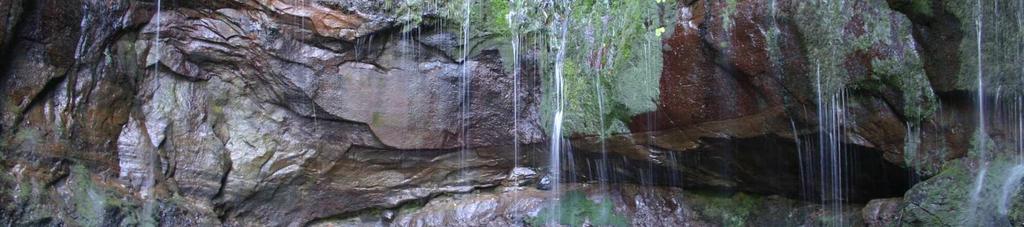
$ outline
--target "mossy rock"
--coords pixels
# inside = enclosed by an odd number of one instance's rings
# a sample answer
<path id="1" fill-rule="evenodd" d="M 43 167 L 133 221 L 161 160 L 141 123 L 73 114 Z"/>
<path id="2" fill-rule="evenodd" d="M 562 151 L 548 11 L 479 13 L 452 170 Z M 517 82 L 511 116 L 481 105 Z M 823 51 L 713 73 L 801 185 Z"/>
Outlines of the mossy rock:
<path id="1" fill-rule="evenodd" d="M 918 226 L 957 226 L 1020 225 L 1023 219 L 1021 210 L 1023 205 L 1019 191 L 1004 192 L 1009 185 L 1020 184 L 1019 179 L 1015 180 L 1007 179 L 1019 164 L 1015 163 L 1014 158 L 1000 157 L 987 162 L 979 161 L 973 158 L 965 158 L 948 163 L 939 174 L 915 186 L 907 192 L 905 199 L 907 203 L 901 212 L 903 224 Z M 1008 212 L 1002 214 L 1001 207 L 1008 208 Z M 1007 200 L 1002 200 L 1004 195 L 1008 195 Z"/>
<path id="2" fill-rule="evenodd" d="M 742 193 L 737 193 L 733 195 L 720 195 L 704 193 L 696 193 L 688 198 L 694 206 L 699 208 L 698 211 L 705 217 L 723 226 L 748 226 L 748 222 L 757 211 L 756 209 L 761 206 L 761 197 Z"/>
<path id="3" fill-rule="evenodd" d="M 931 83 L 938 92 L 950 92 L 978 91 L 978 76 L 982 77 L 983 86 L 988 96 L 998 93 L 1017 95 L 1024 94 L 1024 81 L 1020 76 L 1024 71 L 1020 64 L 1024 59 L 1024 2 L 1018 1 L 986 0 L 890 0 L 891 7 L 904 13 L 914 20 L 918 32 L 915 36 L 924 53 Z"/>
<path id="4" fill-rule="evenodd" d="M 665 32 L 661 21 L 671 21 L 671 9 L 675 8 L 675 1 L 575 1 L 565 8 L 572 8 L 571 14 L 555 17 L 569 21 L 570 25 L 561 32 L 557 23 L 552 23 L 547 31 L 549 52 L 542 53 L 542 67 L 544 94 L 541 106 L 542 121 L 543 125 L 552 125 L 550 116 L 554 116 L 558 91 L 554 90 L 557 54 L 560 42 L 565 42 L 562 75 L 564 79 L 564 135 L 604 135 L 629 132 L 625 126 L 634 115 L 656 110 L 658 101 L 662 66 L 661 33 Z"/>
<path id="5" fill-rule="evenodd" d="M 515 58 L 530 55 L 539 58 L 536 63 L 542 78 L 543 96 L 541 109 L 543 125 L 551 125 L 555 94 L 553 82 L 557 49 L 562 38 L 566 41 L 563 74 L 565 81 L 565 134 L 601 135 L 628 131 L 625 126 L 634 115 L 652 111 L 656 108 L 662 64 L 660 35 L 666 31 L 661 21 L 671 21 L 676 1 L 600 1 L 588 0 L 549 4 L 537 1 L 473 0 L 457 0 L 430 1 L 422 0 L 393 0 L 384 5 L 391 15 L 396 15 L 395 23 L 401 28 L 401 32 L 413 34 L 421 28 L 442 29 L 444 33 L 457 34 L 459 47 L 441 50 L 458 61 L 472 58 L 485 50 L 495 49 L 501 52 L 506 73 L 512 74 Z M 524 56 L 512 56 L 513 41 L 519 42 L 519 51 Z M 566 20 L 570 25 L 564 30 L 557 25 Z"/>

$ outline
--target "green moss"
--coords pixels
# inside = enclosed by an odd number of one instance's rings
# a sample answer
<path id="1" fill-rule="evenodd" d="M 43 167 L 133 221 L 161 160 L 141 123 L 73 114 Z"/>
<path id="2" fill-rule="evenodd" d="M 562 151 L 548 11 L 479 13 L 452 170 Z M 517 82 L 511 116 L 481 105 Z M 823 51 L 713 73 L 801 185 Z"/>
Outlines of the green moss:
<path id="1" fill-rule="evenodd" d="M 920 126 L 911 124 L 912 125 L 908 125 L 908 131 L 904 139 L 904 161 L 904 165 L 914 170 L 917 174 L 923 178 L 927 178 L 936 175 L 941 169 L 943 160 L 949 152 L 949 147 L 944 147 L 932 150 L 921 150 L 921 141 L 922 135 Z M 939 139 L 944 141 L 944 139 L 940 138 Z"/>
<path id="2" fill-rule="evenodd" d="M 725 6 L 721 15 L 722 24 L 725 31 L 728 34 L 731 30 L 735 22 L 732 21 L 732 18 L 736 12 L 737 8 L 738 0 L 725 0 Z M 728 38 L 724 40 L 729 40 Z"/>
<path id="3" fill-rule="evenodd" d="M 963 37 L 959 45 L 959 55 L 960 71 L 952 77 L 955 81 L 956 88 L 964 90 L 977 90 L 977 80 L 979 63 L 982 67 L 982 72 L 988 93 L 994 94 L 997 90 L 1013 94 L 1024 94 L 1024 82 L 1020 76 L 1024 71 L 1021 65 L 1024 47 L 1024 28 L 1019 23 L 1021 7 L 1021 1 L 981 0 L 948 0 L 941 3 L 942 8 L 956 17 L 960 23 L 959 29 Z M 981 53 L 978 52 L 979 48 L 978 19 L 981 19 Z M 981 54 L 981 62 L 976 58 Z"/>
<path id="4" fill-rule="evenodd" d="M 558 224 L 572 226 L 583 226 L 584 222 L 589 223 L 593 226 L 629 226 L 629 222 L 625 217 L 614 212 L 614 205 L 609 201 L 602 200 L 595 202 L 587 198 L 584 193 L 577 191 L 572 191 L 565 194 L 555 207 L 545 207 L 537 215 L 526 220 L 532 226 L 544 226 L 551 221 L 557 222 Z"/>
<path id="5" fill-rule="evenodd" d="M 846 78 L 848 74 L 842 64 L 846 56 L 853 51 L 852 46 L 864 46 L 862 45 L 851 45 L 844 35 L 844 26 L 851 20 L 852 15 L 844 12 L 851 11 L 850 6 L 843 4 L 839 1 L 802 1 L 797 4 L 797 9 L 795 17 L 797 27 L 802 35 L 801 46 L 812 62 L 811 72 L 821 75 L 820 88 L 824 93 L 829 94 L 837 93 L 846 83 Z M 866 42 L 861 39 L 855 39 L 860 42 Z"/>
<path id="6" fill-rule="evenodd" d="M 72 186 L 72 202 L 74 203 L 75 221 L 84 226 L 97 226 L 102 223 L 107 203 L 107 198 L 103 191 L 97 189 L 93 183 L 85 167 L 81 165 L 74 165 L 71 169 L 71 174 L 73 177 L 74 186 Z"/>
<path id="7" fill-rule="evenodd" d="M 17 129 L 13 138 L 12 145 L 21 147 L 24 149 L 35 149 L 38 144 L 40 143 L 43 138 L 43 133 L 39 130 L 35 128 L 29 127 L 24 127 Z"/>
<path id="8" fill-rule="evenodd" d="M 907 50 L 904 56 L 896 57 L 888 59 L 872 59 L 872 73 L 875 79 L 871 80 L 886 87 L 902 93 L 903 99 L 902 112 L 905 117 L 906 122 L 913 124 L 917 124 L 926 119 L 936 112 L 938 107 L 938 102 L 934 92 L 923 70 L 923 66 L 916 53 L 911 50 Z"/>
<path id="9" fill-rule="evenodd" d="M 465 1 L 457 0 L 427 1 L 423 0 L 395 0 L 386 4 L 406 33 L 426 23 L 435 23 L 455 34 L 463 34 L 462 28 L 468 15 L 470 29 L 469 42 L 448 54 L 459 57 L 465 48 L 471 57 L 487 49 L 500 49 L 507 73 L 512 72 L 511 40 L 518 38 L 521 53 L 536 53 L 540 58 L 540 71 L 543 77 L 544 97 L 542 105 L 542 116 L 552 116 L 553 82 L 555 42 L 562 32 L 552 26 L 568 17 L 570 22 L 565 60 L 566 96 L 565 134 L 603 134 L 627 131 L 624 126 L 636 114 L 653 111 L 656 107 L 662 63 L 660 34 L 666 30 L 660 25 L 666 15 L 673 15 L 675 1 L 606 1 L 584 0 L 548 4 L 538 1 L 470 0 L 470 14 L 466 15 Z M 551 117 L 544 117 L 545 125 L 550 125 Z M 602 117 L 606 119 L 604 125 L 600 124 Z M 599 94 L 604 95 L 604 100 L 599 100 Z M 730 0 L 734 5 L 738 0 Z"/>
<path id="10" fill-rule="evenodd" d="M 879 44 L 891 44 L 895 27 L 900 34 L 900 38 L 909 38 L 909 33 L 903 34 L 904 29 L 898 26 L 909 27 L 909 23 L 893 23 L 890 10 L 884 6 L 885 2 L 878 0 L 870 0 L 869 5 L 877 6 L 863 9 L 854 8 L 854 4 L 844 4 L 840 1 L 802 1 L 796 4 L 796 13 L 793 18 L 801 34 L 801 41 L 802 47 L 812 62 L 811 72 L 821 76 L 821 88 L 824 93 L 829 94 L 835 93 L 850 84 L 856 83 L 844 67 L 847 57 L 858 51 L 867 51 Z M 851 24 L 859 24 L 852 21 L 857 15 L 862 23 L 864 34 L 852 34 L 847 30 Z M 851 13 L 856 11 L 864 12 L 856 15 Z"/>
<path id="11" fill-rule="evenodd" d="M 892 11 L 885 7 L 854 9 L 852 5 L 834 1 L 809 1 L 798 3 L 795 17 L 802 36 L 802 45 L 812 62 L 811 72 L 821 76 L 821 90 L 826 94 L 833 94 L 844 88 L 850 88 L 879 94 L 890 91 L 895 91 L 902 95 L 901 113 L 909 123 L 916 124 L 932 115 L 937 109 L 937 99 L 932 91 L 920 57 L 912 47 L 902 47 L 903 53 L 887 53 L 871 59 L 871 76 L 851 75 L 845 68 L 848 58 L 857 53 L 873 53 L 877 45 L 892 45 L 896 42 L 911 43 L 910 21 L 904 17 L 894 17 Z M 862 25 L 863 34 L 849 34 L 850 25 Z M 858 16 L 859 21 L 853 21 L 854 15 L 847 12 L 862 11 Z M 885 5 L 885 1 L 871 0 L 873 5 Z M 848 37 L 854 35 L 853 40 Z"/>
<path id="12" fill-rule="evenodd" d="M 374 112 L 370 123 L 371 126 L 376 126 L 374 127 L 380 126 L 383 122 L 383 115 L 379 112 Z"/>
<path id="13" fill-rule="evenodd" d="M 971 138 L 970 143 L 970 147 L 968 150 L 968 156 L 981 159 L 989 159 L 994 152 L 995 144 L 991 138 L 984 131 L 980 130 L 975 130 Z"/>
<path id="14" fill-rule="evenodd" d="M 211 105 L 211 114 L 215 116 L 223 117 L 224 115 L 224 106 L 222 105 L 218 105 L 214 104 L 216 105 Z"/>
<path id="15" fill-rule="evenodd" d="M 33 192 L 33 188 L 35 188 L 35 186 L 34 182 L 28 181 L 30 182 L 23 182 L 19 183 L 18 198 L 22 200 L 26 200 L 31 197 Z"/>
<path id="16" fill-rule="evenodd" d="M 1013 168 L 1019 164 L 1014 157 L 995 155 L 988 161 L 980 161 L 974 158 L 954 160 L 948 163 L 939 174 L 923 182 L 916 185 L 908 191 L 905 197 L 908 205 L 901 211 L 904 224 L 910 224 L 918 226 L 935 226 L 986 225 L 986 223 L 968 223 L 963 221 L 976 221 L 997 220 L 1003 218 L 996 210 L 1001 204 L 1002 191 Z M 981 181 L 978 177 L 983 164 L 986 170 Z M 971 201 L 974 192 L 978 193 L 978 201 Z M 980 188 L 977 192 L 975 188 Z"/>
<path id="17" fill-rule="evenodd" d="M 950 226 L 956 222 L 957 215 L 955 207 L 962 206 L 968 192 L 970 175 L 968 171 L 962 167 L 960 161 L 954 164 L 948 165 L 945 169 L 933 178 L 914 186 L 907 194 L 906 198 L 909 205 L 901 211 L 901 216 L 907 217 L 902 220 L 905 224 L 945 226 Z M 943 204 L 950 207 L 936 207 L 937 204 Z"/>
<path id="18" fill-rule="evenodd" d="M 659 3 L 655 1 L 574 1 L 569 8 L 573 8 L 566 39 L 566 55 L 564 61 L 565 96 L 567 104 L 565 108 L 564 134 L 604 135 L 628 131 L 625 126 L 634 115 L 655 110 L 659 93 L 659 80 L 662 68 L 661 49 L 661 39 L 657 32 L 663 28 L 660 24 L 663 19 L 662 5 L 669 9 L 674 2 Z M 542 105 L 542 116 L 553 116 L 555 92 L 553 88 L 554 56 L 548 52 L 545 59 L 544 79 L 545 95 Z M 561 37 L 551 36 L 548 46 L 554 48 Z M 545 125 L 550 125 L 552 119 L 544 118 Z"/>
<path id="19" fill-rule="evenodd" d="M 934 14 L 932 9 L 930 5 L 930 0 L 912 0 L 909 6 L 910 9 L 915 13 L 920 15 L 931 16 Z"/>
<path id="20" fill-rule="evenodd" d="M 696 193 L 686 198 L 695 206 L 699 206 L 698 211 L 705 217 L 718 221 L 721 226 L 746 226 L 747 222 L 753 214 L 754 210 L 760 205 L 761 198 L 757 196 L 740 193 L 729 195 L 701 193 Z"/>
<path id="21" fill-rule="evenodd" d="M 402 32 L 408 32 L 420 26 L 423 21 L 427 3 L 423 0 L 400 0 L 392 11 L 396 17 L 396 22 L 402 26 Z M 386 5 L 390 6 L 392 4 L 389 0 Z"/>
<path id="22" fill-rule="evenodd" d="M 510 33 L 510 28 L 508 16 L 510 11 L 509 8 L 509 1 L 505 0 L 487 0 L 488 4 L 486 9 L 487 15 L 486 19 L 491 29 L 493 29 L 495 33 L 499 33 L 503 36 L 508 36 Z"/>

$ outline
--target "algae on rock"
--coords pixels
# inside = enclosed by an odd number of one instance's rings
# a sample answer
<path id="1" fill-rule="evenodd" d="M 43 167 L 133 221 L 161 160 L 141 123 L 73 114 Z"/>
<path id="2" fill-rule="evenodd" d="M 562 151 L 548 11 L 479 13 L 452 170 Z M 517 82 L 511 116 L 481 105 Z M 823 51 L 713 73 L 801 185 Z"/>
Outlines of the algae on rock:
<path id="1" fill-rule="evenodd" d="M 634 115 L 655 110 L 658 101 L 660 77 L 662 72 L 661 43 L 662 22 L 669 13 L 663 12 L 674 7 L 674 1 L 575 1 L 569 6 L 572 10 L 568 16 L 572 26 L 568 27 L 567 54 L 564 60 L 564 72 L 567 102 L 564 135 L 604 135 L 627 132 L 625 126 Z M 544 74 L 544 98 L 541 105 L 542 116 L 550 116 L 553 91 L 549 90 L 553 79 Z M 545 71 L 553 71 L 552 64 L 547 63 Z"/>
<path id="2" fill-rule="evenodd" d="M 544 226 L 551 221 L 555 221 L 559 224 L 571 226 L 581 226 L 585 223 L 595 226 L 629 226 L 628 219 L 621 215 L 615 213 L 612 201 L 602 200 L 595 202 L 589 199 L 583 192 L 575 191 L 565 193 L 564 197 L 559 200 L 558 204 L 552 207 L 546 207 L 539 211 L 538 215 L 527 220 L 532 226 Z"/>

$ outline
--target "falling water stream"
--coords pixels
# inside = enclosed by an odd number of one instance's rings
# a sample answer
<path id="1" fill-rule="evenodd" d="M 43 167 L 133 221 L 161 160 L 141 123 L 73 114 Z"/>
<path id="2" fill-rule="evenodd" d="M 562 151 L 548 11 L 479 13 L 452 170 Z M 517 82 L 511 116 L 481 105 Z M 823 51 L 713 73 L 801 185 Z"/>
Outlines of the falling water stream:
<path id="1" fill-rule="evenodd" d="M 982 7 L 982 1 L 977 1 L 975 15 L 976 37 L 976 54 L 977 72 L 976 77 L 977 81 L 976 96 L 978 121 L 974 139 L 976 140 L 974 149 L 977 151 L 977 159 L 980 163 L 979 170 L 970 194 L 967 217 L 964 221 L 967 225 L 977 225 L 977 221 L 979 205 L 981 198 L 981 193 L 984 188 L 989 166 L 988 157 L 986 149 L 986 142 L 985 107 L 984 102 L 985 96 L 984 89 L 983 48 L 982 44 L 983 38 L 983 21 L 984 17 Z"/>
<path id="2" fill-rule="evenodd" d="M 1024 134 L 1024 110 L 1022 110 L 1022 100 L 1019 95 L 1014 102 L 1015 105 L 1012 112 L 1017 116 L 1010 116 L 1016 118 L 1016 142 L 1015 146 L 1016 150 L 1016 165 L 1010 169 L 1008 174 L 1006 174 L 1007 177 L 1003 183 L 1002 190 L 999 199 L 998 206 L 998 213 L 1003 216 L 1009 215 L 1012 197 L 1020 190 L 1022 182 L 1021 181 L 1024 176 L 1024 152 L 1024 141 L 1022 137 Z"/>
<path id="3" fill-rule="evenodd" d="M 156 222 L 152 218 L 157 208 L 157 202 L 153 195 L 156 182 L 156 177 L 157 171 L 154 169 L 159 162 L 157 154 L 154 152 L 146 152 L 148 156 L 147 159 L 148 164 L 145 168 L 147 172 L 140 186 L 140 195 L 145 202 L 142 207 L 142 213 L 140 222 L 144 225 L 152 225 Z M 156 0 L 156 13 L 155 17 L 156 25 L 152 51 L 156 50 L 154 70 L 154 76 L 159 76 L 160 64 L 162 53 L 161 37 L 162 13 L 162 8 L 161 0 Z"/>
<path id="4" fill-rule="evenodd" d="M 1004 216 L 1009 213 L 1010 201 L 1012 195 L 1020 189 L 1020 184 L 1021 178 L 1024 178 L 1024 165 L 1019 164 L 1010 169 L 1008 176 L 1003 184 L 1000 197 L 999 196 L 998 210 L 999 214 Z"/>
<path id="5" fill-rule="evenodd" d="M 1024 178 L 1024 96 L 1020 95 L 1021 90 L 1017 92 L 1008 109 L 1010 113 L 1004 117 L 1014 120 L 1006 120 L 1005 123 L 1011 123 L 1013 130 L 1011 137 L 1016 140 L 1013 149 L 1015 153 L 1015 165 L 1007 171 L 997 202 L 998 208 L 997 212 L 1002 217 L 1010 218 L 1009 217 L 1014 195 L 1020 190 L 1022 182 Z M 982 15 L 979 13 L 977 22 L 978 28 L 978 52 L 978 68 L 979 72 L 978 77 L 979 95 L 981 95 L 982 83 L 981 77 L 983 72 L 981 66 L 982 61 L 981 42 L 981 21 Z M 1008 8 L 1016 7 L 1017 11 L 1016 18 L 1016 25 L 1019 32 L 1024 28 L 1024 2 L 1016 0 L 1015 5 L 1009 5 Z M 1014 58 L 1019 63 L 1024 57 L 1024 44 L 1015 43 L 1016 52 Z M 1017 86 L 1024 86 L 1024 73 L 1024 65 L 1021 65 L 1022 69 L 1018 77 Z M 979 118 L 980 127 L 984 127 L 984 118 Z M 997 1 L 993 8 L 998 11 L 1000 6 Z M 984 100 L 979 98 L 979 111 L 983 111 L 980 101 Z M 998 101 L 998 97 L 995 104 L 1005 104 Z M 981 8 L 979 1 L 978 8 Z"/>
<path id="6" fill-rule="evenodd" d="M 604 94 L 601 81 L 602 77 L 600 72 L 594 74 L 595 93 L 596 93 L 598 105 L 598 112 L 599 124 L 598 129 L 600 130 L 598 134 L 600 142 L 601 163 L 597 164 L 598 179 L 601 189 L 607 192 L 607 183 L 609 180 L 609 166 L 607 144 L 606 142 L 607 138 L 605 124 L 606 126 L 605 119 Z"/>
<path id="7" fill-rule="evenodd" d="M 154 75 L 159 76 L 160 62 L 162 53 L 161 40 L 161 27 L 162 23 L 161 18 L 162 11 L 161 0 L 156 0 L 156 9 L 155 22 L 156 20 L 155 37 L 153 43 L 153 47 L 151 51 L 156 51 L 155 58 Z M 155 183 L 155 178 L 156 172 L 153 165 L 150 165 L 150 167 L 146 168 L 150 172 L 146 174 L 145 179 L 141 185 L 140 192 L 142 197 L 148 199 L 153 192 L 152 188 Z M 153 164 L 159 163 L 156 154 L 149 154 L 150 156 L 147 161 Z"/>
<path id="8" fill-rule="evenodd" d="M 556 199 L 552 200 L 555 213 L 551 215 L 552 219 L 547 222 L 553 224 L 558 222 L 557 217 L 560 217 L 560 205 L 557 201 L 561 190 L 561 168 L 562 142 L 562 134 L 565 103 L 564 71 L 564 67 L 567 44 L 567 36 L 570 21 L 568 10 L 569 5 L 565 4 L 565 14 L 561 15 L 556 15 L 558 22 L 554 24 L 553 30 L 557 31 L 555 40 L 556 50 L 554 70 L 554 88 L 555 106 L 552 124 L 549 155 L 550 175 L 550 188 Z"/>
<path id="9" fill-rule="evenodd" d="M 793 135 L 796 145 L 798 161 L 799 173 L 801 178 L 800 187 L 800 196 L 806 200 L 810 194 L 808 188 L 810 184 L 807 177 L 810 171 L 805 164 L 808 158 L 806 158 L 802 147 L 802 143 L 800 135 L 797 129 L 796 124 L 794 119 L 790 118 L 790 124 Z"/>
<path id="10" fill-rule="evenodd" d="M 513 167 L 509 174 L 513 176 L 520 167 L 520 165 L 519 112 L 520 108 L 519 97 L 520 72 L 521 74 L 520 58 L 521 32 L 519 26 L 522 20 L 521 17 L 525 16 L 523 10 L 525 10 L 521 5 L 523 0 L 510 0 L 508 3 L 509 13 L 505 16 L 512 34 L 511 40 L 512 50 L 512 74 L 513 78 L 512 82 L 513 86 L 512 96 L 513 108 L 513 115 L 511 120 L 513 127 L 511 132 L 513 136 Z M 519 211 L 513 211 L 513 216 L 520 216 Z M 518 199 L 517 195 L 513 195 L 513 199 Z"/>
<path id="11" fill-rule="evenodd" d="M 87 46 L 88 37 L 87 33 L 87 29 L 89 25 L 90 18 L 91 16 L 89 8 L 89 4 L 83 4 L 82 11 L 83 18 L 81 20 L 79 30 L 79 37 L 77 45 L 75 50 L 74 57 L 76 61 L 81 59 L 86 50 Z"/>
<path id="12" fill-rule="evenodd" d="M 826 87 L 822 80 L 820 65 L 816 69 L 815 83 L 816 88 L 819 131 L 818 136 L 817 177 L 819 185 L 819 200 L 826 205 L 826 210 L 834 219 L 826 225 L 832 226 L 845 226 L 843 215 L 843 205 L 846 198 L 846 191 L 844 187 L 848 185 L 843 176 L 847 163 L 847 152 L 843 141 L 847 134 L 846 127 L 846 93 L 843 88 L 836 92 L 830 91 L 825 91 Z"/>
<path id="13" fill-rule="evenodd" d="M 512 130 L 513 140 L 513 170 L 519 167 L 520 142 L 519 137 L 519 110 L 520 106 L 519 99 L 519 89 L 521 67 L 520 64 L 520 33 L 518 26 L 523 9 L 517 3 L 523 0 L 510 0 L 509 3 L 510 12 L 507 16 L 507 20 L 512 33 L 511 42 L 513 55 L 512 56 L 513 64 L 512 69 L 513 81 L 512 79 L 513 89 L 512 99 L 513 103 L 513 113 L 512 122 L 513 126 Z"/>
<path id="14" fill-rule="evenodd" d="M 826 224 L 830 226 L 846 226 L 852 223 L 844 223 L 844 206 L 851 192 L 847 177 L 851 152 L 844 142 L 851 134 L 848 128 L 848 94 L 846 88 L 830 86 L 830 71 L 822 72 L 822 65 L 815 61 L 814 82 L 818 128 L 816 154 L 813 135 L 801 138 L 797 120 L 789 119 L 798 158 L 800 181 L 799 194 L 807 199 L 819 199 L 828 216 L 839 217 Z M 569 142 L 564 140 L 564 130 L 567 102 L 574 98 L 566 96 L 566 66 L 570 40 L 570 29 L 574 26 L 571 17 L 571 0 L 548 0 L 554 5 L 553 20 L 547 25 L 552 34 L 543 41 L 532 39 L 518 27 L 527 15 L 521 0 L 508 0 L 509 11 L 506 17 L 511 34 L 512 68 L 512 104 L 513 172 L 521 166 L 520 127 L 522 64 L 520 57 L 525 42 L 547 42 L 544 47 L 555 51 L 553 66 L 551 97 L 553 97 L 548 156 L 548 178 L 554 215 L 549 215 L 548 224 L 558 224 L 561 210 L 559 201 L 563 187 L 564 174 L 572 174 L 574 168 Z M 1014 116 L 1017 160 L 1002 178 L 985 179 L 991 173 L 1002 171 L 989 162 L 996 154 L 988 155 L 987 146 L 985 75 L 983 46 L 984 4 L 978 0 L 975 11 L 977 68 L 976 74 L 977 122 L 975 147 L 978 163 L 977 175 L 973 180 L 966 209 L 968 217 L 962 224 L 969 225 L 979 224 L 980 208 L 986 181 L 1000 183 L 997 211 L 1004 216 L 1011 212 L 1013 196 L 1021 189 L 1021 182 L 1024 178 L 1024 96 L 1018 95 L 1013 99 L 1010 111 Z M 460 72 L 458 89 L 459 111 L 459 152 L 460 182 L 468 186 L 472 185 L 467 158 L 471 158 L 470 121 L 472 114 L 471 84 L 473 77 L 470 62 L 474 0 L 462 0 L 462 7 Z M 604 196 L 610 196 L 613 179 L 607 140 L 611 131 L 605 119 L 606 108 L 614 109 L 615 93 L 608 95 L 613 101 L 606 103 L 604 81 L 610 76 L 600 71 L 604 64 L 615 64 L 613 48 L 588 51 L 597 51 L 598 62 L 592 79 L 597 103 L 600 153 L 600 162 L 596 166 L 597 182 Z M 156 64 L 152 70 L 159 76 L 162 52 L 161 31 L 161 0 L 156 0 L 155 32 L 151 50 Z M 151 167 L 140 187 L 140 195 L 148 201 L 145 209 L 152 210 L 156 171 Z M 77 61 L 87 52 L 86 23 L 90 15 L 86 5 L 81 25 L 81 34 L 74 56 Z M 647 162 L 647 172 L 639 171 L 641 184 L 657 185 L 655 162 Z M 641 55 L 659 54 L 660 43 L 648 41 L 643 43 Z M 315 134 L 319 128 L 315 91 L 309 99 Z M 775 21 L 775 0 L 771 4 L 771 31 L 767 33 L 775 39 L 779 31 Z M 655 150 L 653 144 L 647 144 L 649 154 L 668 152 L 670 163 L 676 164 L 675 152 Z M 645 126 L 648 132 L 655 131 L 655 115 L 648 113 Z M 907 125 L 907 137 L 920 137 L 920 129 Z M 1018 27 L 1024 27 L 1024 15 L 1017 17 Z M 160 161 L 154 156 L 148 162 L 153 166 Z M 991 105 L 998 106 L 1000 102 L 998 95 Z M 356 49 L 363 42 L 372 38 L 357 40 Z M 409 33 L 402 31 L 402 41 L 406 40 Z M 649 134 L 646 143 L 654 141 L 653 134 Z M 317 88 L 319 81 L 314 79 L 312 87 Z M 306 30 L 304 21 L 300 20 L 301 29 Z M 1020 3 L 1020 11 L 1024 14 L 1024 3 Z M 679 176 L 672 176 L 671 181 L 678 181 Z M 989 70 L 993 76 L 999 70 Z M 597 25 L 602 22 L 586 21 Z M 657 87 L 646 83 L 644 87 Z M 645 70 L 654 67 L 642 66 Z M 839 5 L 845 7 L 845 1 Z"/>
<path id="15" fill-rule="evenodd" d="M 602 85 L 602 69 L 604 67 L 601 62 L 604 56 L 608 56 L 607 64 L 614 64 L 612 54 L 603 55 L 598 54 L 595 61 L 598 66 L 593 76 L 594 87 L 597 98 L 598 111 L 597 115 L 599 119 L 598 130 L 599 142 L 601 158 L 600 163 L 597 164 L 597 174 L 599 187 L 606 196 L 609 192 L 608 183 L 610 180 L 610 166 L 607 147 L 607 132 L 605 118 L 605 98 L 604 89 Z M 607 24 L 594 29 L 597 30 L 603 30 L 607 28 Z M 605 7 L 610 7 L 608 1 L 602 1 Z M 589 24 L 604 24 L 601 22 L 593 21 Z M 600 54 L 606 51 L 597 46 Z M 604 40 L 595 40 L 599 43 L 603 43 Z M 605 216 L 608 214 L 599 214 Z"/>
<path id="16" fill-rule="evenodd" d="M 460 116 L 459 120 L 460 130 L 460 151 L 459 158 L 462 169 L 468 169 L 467 159 L 470 151 L 469 144 L 469 134 L 468 129 L 469 125 L 471 97 L 470 99 L 470 84 L 471 76 L 469 68 L 469 58 L 471 30 L 472 6 L 475 0 L 463 0 L 463 8 L 464 20 L 462 24 L 462 59 L 460 81 L 460 91 L 459 95 L 460 101 Z M 463 171 L 462 176 L 465 184 L 470 185 L 469 176 Z"/>
<path id="17" fill-rule="evenodd" d="M 1015 111 L 1017 114 L 1017 153 L 1018 159 L 1021 164 L 1024 164 L 1024 95 L 1024 91 L 1018 91 L 1017 96 L 1017 110 Z M 1019 32 L 1024 31 L 1024 1 L 1017 1 L 1017 31 Z M 1024 43 L 1017 43 L 1017 62 L 1024 62 L 1024 47 Z M 1020 64 L 1020 71 L 1018 77 L 1019 86 L 1024 90 L 1024 63 Z"/>

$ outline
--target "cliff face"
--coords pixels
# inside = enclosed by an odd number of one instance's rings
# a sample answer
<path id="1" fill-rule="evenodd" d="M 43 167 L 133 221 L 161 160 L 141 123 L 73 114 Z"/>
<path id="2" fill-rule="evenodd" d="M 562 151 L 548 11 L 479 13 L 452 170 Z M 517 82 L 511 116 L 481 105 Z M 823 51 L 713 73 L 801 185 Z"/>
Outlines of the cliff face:
<path id="1" fill-rule="evenodd" d="M 5 49 L 4 168 L 11 170 L 5 178 L 5 219 L 15 223 L 74 223 L 86 225 L 158 220 L 162 223 L 293 224 L 375 208 L 393 207 L 409 201 L 496 185 L 511 167 L 511 98 L 512 81 L 508 78 L 495 51 L 485 51 L 465 59 L 467 70 L 474 74 L 469 101 L 474 110 L 466 120 L 473 127 L 460 132 L 460 79 L 461 62 L 441 51 L 456 43 L 455 36 L 441 29 L 423 29 L 428 35 L 404 39 L 394 26 L 394 17 L 356 6 L 273 1 L 164 5 L 158 18 L 152 2 L 126 1 L 64 2 L 9 3 L 25 11 L 9 46 Z M 524 104 L 521 143 L 538 143 L 541 131 L 525 120 L 536 119 Z M 453 152 L 462 142 L 477 148 L 470 158 Z M 536 92 L 524 92 L 520 103 L 536 103 Z M 525 79 L 522 87 L 532 87 Z"/>
<path id="2" fill-rule="evenodd" d="M 1022 33 L 1020 4 L 985 0 L 980 12 L 970 11 L 971 1 L 939 0 L 871 0 L 842 3 L 787 0 L 661 1 L 643 7 L 624 3 L 604 9 L 580 8 L 566 30 L 564 67 L 568 80 L 567 133 L 566 187 L 557 188 L 571 195 L 557 200 L 545 191 L 552 101 L 551 54 L 560 49 L 545 38 L 557 38 L 556 19 L 530 21 L 515 16 L 546 14 L 509 6 L 505 1 L 479 1 L 465 8 L 456 1 L 215 0 L 211 1 L 73 0 L 0 0 L 0 165 L 0 222 L 11 225 L 362 225 L 541 225 L 547 211 L 568 207 L 583 211 L 569 215 L 592 224 L 810 225 L 839 222 L 851 224 L 952 224 L 968 202 L 976 176 L 992 175 L 979 195 L 994 199 L 1011 186 L 1019 135 L 1020 87 Z M 973 67 L 984 74 L 981 98 L 989 105 L 976 108 Z M 1015 189 L 1009 194 L 1010 223 L 1019 223 Z M 828 181 L 842 179 L 843 196 L 832 197 Z M 989 122 L 983 134 L 977 127 L 979 111 Z M 825 161 L 830 144 L 843 158 Z M 843 170 L 831 177 L 817 171 L 832 167 Z M 846 203 L 835 207 L 818 204 L 833 200 Z M 993 213 L 992 223 L 1007 219 Z M 979 201 L 994 207 L 1003 201 Z M 965 22 L 976 18 L 987 27 Z M 970 44 L 983 42 L 980 53 Z M 591 185 L 596 179 L 613 185 Z"/>

